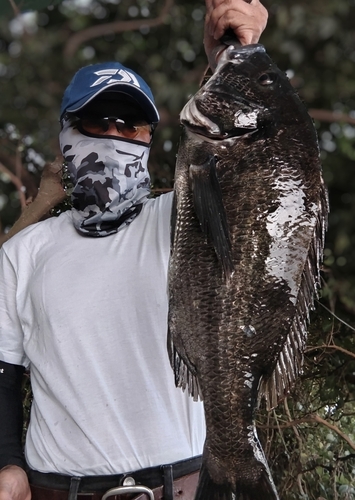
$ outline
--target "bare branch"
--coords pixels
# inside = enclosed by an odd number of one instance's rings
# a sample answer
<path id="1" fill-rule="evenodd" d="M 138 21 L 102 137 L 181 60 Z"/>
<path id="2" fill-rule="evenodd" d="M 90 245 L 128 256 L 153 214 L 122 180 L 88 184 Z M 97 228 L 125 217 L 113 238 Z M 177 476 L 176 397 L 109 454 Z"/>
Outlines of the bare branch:
<path id="1" fill-rule="evenodd" d="M 297 426 L 293 426 L 293 430 L 295 434 L 297 440 L 299 444 L 299 450 L 301 451 L 303 447 L 303 445 L 301 437 L 299 432 L 297 428 Z M 292 422 L 292 419 L 290 411 L 288 405 L 287 397 L 286 397 L 283 402 L 284 404 L 285 412 L 288 418 L 289 422 Z"/>
<path id="2" fill-rule="evenodd" d="M 316 120 L 323 122 L 327 122 L 331 123 L 336 122 L 340 122 L 347 123 L 355 125 L 355 118 L 350 116 L 347 114 L 341 112 L 328 110 L 318 109 L 309 109 L 308 111 L 311 117 Z"/>
<path id="3" fill-rule="evenodd" d="M 13 10 L 15 16 L 17 16 L 21 13 L 18 7 L 14 1 L 15 0 L 9 0 L 9 2 Z"/>
<path id="4" fill-rule="evenodd" d="M 312 422 L 311 418 L 309 417 L 303 417 L 305 418 L 296 419 L 291 421 L 291 422 L 287 421 L 283 421 L 283 423 L 279 423 L 278 421 L 276 425 L 266 424 L 258 424 L 257 422 L 256 426 L 261 429 L 273 429 L 277 430 L 284 429 L 296 426 L 304 423 L 308 423 Z"/>
<path id="5" fill-rule="evenodd" d="M 355 328 L 353 327 L 343 320 L 338 316 L 331 310 L 319 301 L 317 300 L 316 302 L 322 307 L 326 310 L 336 319 L 349 328 L 355 332 Z"/>
<path id="6" fill-rule="evenodd" d="M 315 414 L 311 416 L 311 420 L 315 420 L 314 421 L 323 425 L 330 429 L 337 434 L 345 441 L 346 441 L 349 446 L 354 450 L 355 450 L 355 443 L 344 433 L 336 426 L 325 420 L 318 415 L 316 414 Z"/>
<path id="7" fill-rule="evenodd" d="M 148 27 L 155 27 L 163 23 L 171 8 L 173 6 L 174 0 L 165 0 L 165 3 L 161 10 L 159 16 L 153 19 L 144 19 L 125 21 L 118 21 L 97 25 L 83 30 L 76 33 L 69 38 L 64 48 L 64 58 L 71 58 L 76 52 L 81 44 L 95 38 L 111 33 L 122 33 L 122 32 L 138 30 L 143 26 Z"/>
<path id="8" fill-rule="evenodd" d="M 318 423 L 330 429 L 337 434 L 355 451 L 355 443 L 343 432 L 336 425 L 332 424 L 318 415 L 319 414 L 312 414 L 307 417 L 296 419 L 290 422 L 284 422 L 281 425 L 277 419 L 277 424 L 273 426 L 267 425 L 257 425 L 258 428 L 268 429 L 269 428 L 278 429 L 278 430 L 286 428 L 294 427 L 301 424 L 308 423 Z"/>
<path id="9" fill-rule="evenodd" d="M 306 351 L 307 353 L 315 350 L 328 349 L 332 349 L 337 350 L 353 358 L 355 358 L 355 353 L 354 353 L 343 348 L 337 345 L 333 344 L 323 344 L 325 345 L 321 345 L 307 348 Z"/>

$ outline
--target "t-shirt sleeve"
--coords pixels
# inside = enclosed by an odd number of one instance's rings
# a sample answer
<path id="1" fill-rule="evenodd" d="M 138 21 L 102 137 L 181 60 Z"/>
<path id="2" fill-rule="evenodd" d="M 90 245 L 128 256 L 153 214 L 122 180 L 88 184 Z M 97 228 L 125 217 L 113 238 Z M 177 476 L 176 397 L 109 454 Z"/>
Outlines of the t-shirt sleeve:
<path id="1" fill-rule="evenodd" d="M 19 317 L 16 298 L 18 287 L 18 278 L 14 266 L 6 252 L 3 246 L 0 250 L 0 360 L 8 363 L 25 366 L 28 366 L 28 360 L 24 352 L 23 343 L 23 331 Z"/>

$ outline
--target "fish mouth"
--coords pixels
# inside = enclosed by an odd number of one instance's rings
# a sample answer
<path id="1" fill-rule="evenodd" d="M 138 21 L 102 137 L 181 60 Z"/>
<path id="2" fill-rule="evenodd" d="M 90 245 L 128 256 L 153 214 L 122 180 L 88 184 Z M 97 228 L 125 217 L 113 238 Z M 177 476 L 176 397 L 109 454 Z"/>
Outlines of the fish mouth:
<path id="1" fill-rule="evenodd" d="M 239 93 L 228 92 L 228 86 L 226 87 L 219 81 L 218 76 L 224 66 L 229 63 L 239 65 L 246 61 L 255 53 L 265 53 L 265 48 L 259 44 L 243 46 L 232 44 L 218 53 L 218 64 L 213 76 L 185 106 L 180 115 L 180 122 L 191 132 L 210 140 L 221 141 L 228 139 L 238 139 L 247 138 L 258 131 L 261 126 L 258 114 L 265 111 L 260 104 L 248 101 L 246 97 Z M 220 102 L 228 103 L 229 109 L 221 109 Z M 221 114 L 227 112 L 230 120 L 225 120 Z M 215 111 L 215 115 L 211 111 L 211 103 Z"/>
<path id="2" fill-rule="evenodd" d="M 203 137 L 217 141 L 222 141 L 228 139 L 237 139 L 243 137 L 247 137 L 259 130 L 257 129 L 234 128 L 228 131 L 226 131 L 222 134 L 218 134 L 210 132 L 207 128 L 196 125 L 186 122 L 182 122 L 185 127 L 191 132 L 197 135 L 203 136 Z"/>
<path id="3" fill-rule="evenodd" d="M 234 126 L 227 130 L 221 130 L 220 126 L 205 115 L 197 108 L 195 99 L 193 97 L 184 107 L 180 115 L 180 122 L 191 132 L 209 139 L 220 141 L 228 139 L 232 139 L 245 138 L 253 134 L 258 131 L 257 121 L 258 111 L 253 110 L 249 112 L 245 112 L 241 110 L 237 111 L 234 115 Z"/>

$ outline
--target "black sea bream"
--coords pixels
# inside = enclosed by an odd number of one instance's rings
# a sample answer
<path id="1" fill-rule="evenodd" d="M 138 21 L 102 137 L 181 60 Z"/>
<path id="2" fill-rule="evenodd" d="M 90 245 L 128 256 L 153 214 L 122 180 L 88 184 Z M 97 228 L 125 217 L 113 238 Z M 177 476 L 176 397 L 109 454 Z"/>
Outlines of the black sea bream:
<path id="1" fill-rule="evenodd" d="M 188 389 L 195 398 L 200 397 L 204 402 L 207 431 L 202 466 L 196 499 L 275 500 L 279 498 L 255 430 L 254 415 L 259 397 L 264 395 L 268 408 L 274 407 L 289 390 L 301 370 L 309 313 L 319 281 L 319 272 L 328 208 L 326 191 L 322 178 L 317 139 L 312 120 L 287 78 L 270 59 L 261 44 L 238 48 L 231 46 L 223 52 L 214 74 L 187 104 L 180 115 L 184 129 L 178 154 L 175 185 L 175 204 L 172 221 L 173 238 L 169 277 L 170 302 L 168 347 L 177 385 Z"/>

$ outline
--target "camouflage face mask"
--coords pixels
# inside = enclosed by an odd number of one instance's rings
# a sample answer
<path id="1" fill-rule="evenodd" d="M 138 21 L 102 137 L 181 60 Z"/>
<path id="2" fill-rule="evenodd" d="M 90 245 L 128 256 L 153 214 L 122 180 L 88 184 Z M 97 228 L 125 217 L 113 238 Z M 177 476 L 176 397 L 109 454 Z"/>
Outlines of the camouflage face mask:
<path id="1" fill-rule="evenodd" d="M 121 139 L 90 137 L 81 134 L 77 128 L 68 121 L 64 121 L 62 130 L 59 137 L 61 150 L 67 163 L 69 172 L 74 186 L 71 196 L 73 205 L 73 223 L 77 230 L 83 234 L 96 237 L 105 236 L 116 232 L 125 225 L 131 223 L 140 212 L 150 193 L 150 179 L 147 167 L 150 146 L 137 141 Z"/>

